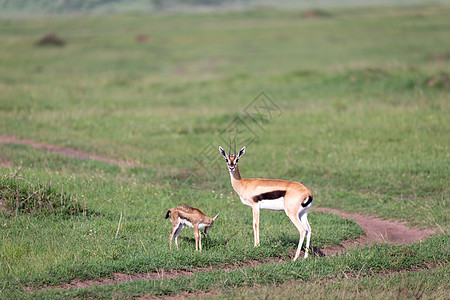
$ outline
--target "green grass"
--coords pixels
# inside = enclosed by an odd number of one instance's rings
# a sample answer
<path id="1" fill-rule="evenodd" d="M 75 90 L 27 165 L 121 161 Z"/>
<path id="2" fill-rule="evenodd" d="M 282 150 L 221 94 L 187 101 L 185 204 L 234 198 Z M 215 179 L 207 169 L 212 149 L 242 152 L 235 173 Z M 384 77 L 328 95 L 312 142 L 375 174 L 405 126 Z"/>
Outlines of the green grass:
<path id="1" fill-rule="evenodd" d="M 47 297 L 93 297 L 106 298 L 126 296 L 130 297 L 142 295 L 142 291 L 146 291 L 147 295 L 153 295 L 160 296 L 173 294 L 181 290 L 189 292 L 206 292 L 220 290 L 226 290 L 230 288 L 249 287 L 257 285 L 278 284 L 295 280 L 299 283 L 323 279 L 334 279 L 338 278 L 374 276 L 382 272 L 390 271 L 407 270 L 415 266 L 421 266 L 426 267 L 426 263 L 433 263 L 437 260 L 448 262 L 448 246 L 448 240 L 436 239 L 430 239 L 428 245 L 402 246 L 391 247 L 393 246 L 384 245 L 350 251 L 346 254 L 329 258 L 315 259 L 304 261 L 281 263 L 275 263 L 234 271 L 225 272 L 221 271 L 212 271 L 169 280 L 165 279 L 154 281 L 141 281 L 122 284 L 118 286 L 107 286 L 93 287 L 88 289 L 67 291 L 61 290 L 48 291 L 36 294 L 36 298 Z M 433 280 L 432 284 L 437 284 Z"/>
<path id="2" fill-rule="evenodd" d="M 348 274 L 342 278 L 331 280 L 325 280 L 321 279 L 307 283 L 299 284 L 297 280 L 277 286 L 271 284 L 267 286 L 261 286 L 256 292 L 250 288 L 240 288 L 229 291 L 225 294 L 201 298 L 230 299 L 264 298 L 277 299 L 290 299 L 299 297 L 300 294 L 303 299 L 316 299 L 320 298 L 345 299 L 351 298 L 366 299 L 409 299 L 413 298 L 428 299 L 445 299 L 449 289 L 449 268 L 447 264 L 446 266 L 440 266 L 433 270 L 422 270 L 410 272 L 400 272 L 366 277 L 358 274 L 352 276 Z"/>
<path id="3" fill-rule="evenodd" d="M 222 267 L 280 258 L 287 262 L 227 272 L 210 271 L 190 277 L 69 291 L 73 297 L 130 297 L 140 295 L 158 295 L 266 285 L 259 293 L 277 292 L 275 285 L 299 283 L 306 289 L 326 281 L 316 295 L 335 289 L 337 298 L 344 288 L 362 290 L 362 297 L 387 286 L 386 297 L 390 297 L 414 280 L 432 279 L 427 289 L 438 295 L 449 287 L 437 283 L 448 270 L 448 183 L 450 179 L 449 148 L 449 76 L 448 5 L 328 10 L 322 18 L 305 19 L 300 11 L 281 11 L 269 9 L 195 15 L 151 15 L 129 14 L 88 17 L 0 19 L 0 134 L 70 147 L 122 161 L 130 160 L 143 166 L 130 167 L 89 160 L 80 160 L 23 145 L 0 144 L 0 163 L 8 162 L 14 167 L 0 167 L 0 298 L 63 297 L 66 291 L 25 292 L 25 288 L 112 276 L 114 272 L 130 273 Z M 298 241 L 298 232 L 283 212 L 261 211 L 261 248 L 252 248 L 251 209 L 242 205 L 230 186 L 229 176 L 217 150 L 227 135 L 248 148 L 239 165 L 243 177 L 279 178 L 304 182 L 314 193 L 314 205 L 402 220 L 416 226 L 439 228 L 437 235 L 423 242 L 406 246 L 374 246 L 332 258 L 316 258 L 289 263 Z M 180 250 L 168 252 L 169 221 L 164 219 L 167 209 L 184 203 L 199 208 L 208 215 L 221 214 L 203 245 L 204 252 L 196 254 L 192 231 L 188 228 L 179 236 Z M 308 216 L 313 229 L 312 244 L 316 249 L 358 237 L 363 231 L 354 223 L 325 213 L 313 212 Z M 244 111 L 263 89 L 280 109 L 269 114 L 261 110 L 266 122 L 251 121 Z M 442 268 L 395 276 L 391 284 L 382 285 L 376 276 L 385 270 L 402 271 L 437 263 Z M 35 42 L 51 31 L 67 42 L 64 47 L 36 47 Z M 239 135 L 224 131 L 237 117 L 249 127 Z M 364 283 L 343 282 L 342 273 L 365 276 Z M 201 164 L 196 160 L 201 152 L 208 156 Z M 146 42 L 137 42 L 137 35 L 147 35 Z M 252 143 L 244 143 L 248 137 L 256 138 Z M 31 206 L 13 206 L 20 202 Z M 248 288 L 239 292 L 253 293 Z M 42 189 L 44 196 L 34 193 Z"/>

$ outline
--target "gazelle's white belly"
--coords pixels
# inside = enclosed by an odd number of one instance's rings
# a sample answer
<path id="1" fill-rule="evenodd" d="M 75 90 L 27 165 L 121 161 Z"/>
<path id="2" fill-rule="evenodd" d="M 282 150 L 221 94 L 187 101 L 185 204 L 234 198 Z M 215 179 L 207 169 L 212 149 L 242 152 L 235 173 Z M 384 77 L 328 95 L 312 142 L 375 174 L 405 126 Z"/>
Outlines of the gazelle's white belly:
<path id="1" fill-rule="evenodd" d="M 283 211 L 284 209 L 284 197 L 281 197 L 281 198 L 269 200 L 262 200 L 258 202 L 260 209 L 265 209 L 279 211 Z M 251 207 L 252 205 L 247 201 L 244 198 L 240 197 L 240 199 L 243 204 Z"/>
<path id="2" fill-rule="evenodd" d="M 186 219 L 178 218 L 180 224 L 184 226 L 193 227 L 193 224 L 187 220 Z"/>
<path id="3" fill-rule="evenodd" d="M 185 219 L 179 218 L 178 217 L 179 223 L 180 224 L 184 227 L 188 226 L 189 227 L 194 227 L 192 223 L 189 221 Z M 202 223 L 198 223 L 198 228 L 200 229 L 206 227 L 206 224 Z"/>
<path id="4" fill-rule="evenodd" d="M 263 200 L 259 201 L 259 205 L 261 209 L 265 209 L 279 211 L 283 211 L 284 209 L 284 197 L 281 197 L 281 198 L 269 200 Z"/>
<path id="5" fill-rule="evenodd" d="M 243 198 L 241 196 L 240 199 L 243 204 L 251 207 L 251 204 Z"/>

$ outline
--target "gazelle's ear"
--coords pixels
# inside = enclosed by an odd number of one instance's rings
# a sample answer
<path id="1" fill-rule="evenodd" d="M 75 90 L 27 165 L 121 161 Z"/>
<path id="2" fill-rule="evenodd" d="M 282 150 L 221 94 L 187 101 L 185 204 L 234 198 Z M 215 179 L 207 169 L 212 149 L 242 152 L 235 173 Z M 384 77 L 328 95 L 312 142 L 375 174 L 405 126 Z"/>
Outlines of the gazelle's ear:
<path id="1" fill-rule="evenodd" d="M 228 161 L 228 158 L 224 149 L 220 146 L 219 147 L 219 151 L 222 156 Z"/>
<path id="2" fill-rule="evenodd" d="M 213 223 L 219 215 L 221 213 L 219 213 L 214 217 L 213 218 Z"/>
<path id="3" fill-rule="evenodd" d="M 245 148 L 246 150 L 245 145 L 239 152 L 235 160 L 236 164 L 237 162 L 240 158 L 245 152 Z"/>

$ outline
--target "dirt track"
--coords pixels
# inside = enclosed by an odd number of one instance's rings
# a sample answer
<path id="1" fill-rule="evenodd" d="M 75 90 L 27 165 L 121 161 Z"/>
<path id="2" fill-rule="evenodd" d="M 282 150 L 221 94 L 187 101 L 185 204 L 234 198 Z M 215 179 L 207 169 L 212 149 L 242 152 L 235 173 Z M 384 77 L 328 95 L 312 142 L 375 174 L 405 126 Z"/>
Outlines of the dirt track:
<path id="1" fill-rule="evenodd" d="M 368 245 L 378 243 L 406 244 L 420 241 L 424 239 L 435 232 L 436 232 L 436 229 L 420 229 L 406 226 L 406 223 L 393 220 L 385 220 L 380 218 L 353 213 L 347 213 L 334 209 L 322 207 L 316 207 L 311 210 L 316 211 L 331 213 L 344 218 L 353 220 L 362 228 L 365 233 L 365 236 L 361 236 L 358 241 L 348 242 L 344 241 L 341 246 L 327 248 L 318 250 L 319 255 L 327 256 L 337 254 L 343 252 L 348 248 L 363 245 Z"/>
<path id="2" fill-rule="evenodd" d="M 324 212 L 332 213 L 341 217 L 354 220 L 364 231 L 367 237 L 366 238 L 368 243 L 380 243 L 385 242 L 397 244 L 406 244 L 419 241 L 427 237 L 436 231 L 435 229 L 420 229 L 406 226 L 404 222 L 403 223 L 395 220 L 386 220 L 375 217 L 353 213 L 347 213 L 334 209 L 318 207 L 312 210 Z"/>
<path id="3" fill-rule="evenodd" d="M 34 148 L 46 150 L 52 152 L 58 153 L 62 155 L 74 158 L 81 159 L 90 159 L 107 163 L 114 164 L 121 166 L 138 167 L 149 167 L 147 166 L 128 161 L 120 161 L 115 159 L 93 154 L 86 153 L 86 152 L 68 147 L 66 147 L 50 144 L 39 142 L 33 140 L 16 138 L 16 137 L 9 135 L 2 135 L 0 138 L 0 143 L 13 144 L 17 144 L 29 146 Z M 1 156 L 0 161 L 1 163 Z"/>

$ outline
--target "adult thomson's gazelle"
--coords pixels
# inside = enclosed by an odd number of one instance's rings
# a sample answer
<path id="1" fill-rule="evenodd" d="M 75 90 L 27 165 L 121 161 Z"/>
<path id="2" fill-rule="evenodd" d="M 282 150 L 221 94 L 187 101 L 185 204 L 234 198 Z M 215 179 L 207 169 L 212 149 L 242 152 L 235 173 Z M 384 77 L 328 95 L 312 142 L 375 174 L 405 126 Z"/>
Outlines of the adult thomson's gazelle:
<path id="1" fill-rule="evenodd" d="M 283 180 L 263 179 L 246 179 L 242 178 L 239 172 L 238 165 L 239 160 L 245 152 L 245 146 L 236 155 L 236 146 L 234 150 L 234 156 L 230 153 L 227 154 L 223 148 L 219 147 L 220 154 L 226 159 L 227 166 L 230 174 L 232 186 L 239 196 L 242 204 L 252 207 L 253 217 L 254 243 L 255 247 L 259 246 L 259 221 L 260 209 L 267 209 L 271 210 L 284 211 L 300 232 L 300 237 L 298 247 L 294 258 L 294 262 L 299 257 L 303 242 L 306 235 L 306 241 L 305 258 L 307 258 L 310 244 L 311 228 L 307 218 L 308 211 L 312 205 L 313 199 L 312 192 L 301 183 Z M 231 152 L 231 141 L 230 148 L 229 152 Z"/>

